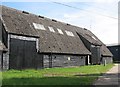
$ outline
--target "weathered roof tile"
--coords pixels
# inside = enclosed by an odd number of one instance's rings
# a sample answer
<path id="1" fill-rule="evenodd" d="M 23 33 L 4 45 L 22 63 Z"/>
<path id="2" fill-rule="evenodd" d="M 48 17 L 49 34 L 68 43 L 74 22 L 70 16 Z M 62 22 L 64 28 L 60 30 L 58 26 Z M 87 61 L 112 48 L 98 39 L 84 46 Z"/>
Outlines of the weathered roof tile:
<path id="1" fill-rule="evenodd" d="M 54 20 L 49 19 L 41 16 L 34 15 L 29 13 L 29 14 L 22 13 L 22 11 L 17 10 L 13 9 L 3 6 L 2 7 L 2 18 L 4 22 L 3 22 L 6 26 L 7 27 L 6 30 L 10 33 L 25 35 L 36 37 L 39 37 L 39 52 L 44 53 L 49 53 L 51 52 L 56 53 L 60 53 L 77 54 L 91 54 L 91 52 L 87 49 L 82 41 L 79 37 L 76 32 L 78 32 L 83 36 L 90 42 L 96 44 L 103 44 L 94 34 L 87 30 L 68 24 L 64 23 Z M 42 24 L 47 29 L 45 30 L 35 29 L 33 23 Z M 108 55 L 112 54 L 107 49 L 105 45 L 103 48 L 104 49 L 106 54 Z M 55 33 L 49 31 L 48 26 L 52 26 L 54 28 L 55 32 Z M 73 36 L 68 36 L 65 31 L 66 30 L 71 32 L 75 35 Z M 62 30 L 63 34 L 60 34 L 57 29 L 57 28 Z M 90 36 L 94 36 L 96 39 L 96 40 L 92 37 Z"/>

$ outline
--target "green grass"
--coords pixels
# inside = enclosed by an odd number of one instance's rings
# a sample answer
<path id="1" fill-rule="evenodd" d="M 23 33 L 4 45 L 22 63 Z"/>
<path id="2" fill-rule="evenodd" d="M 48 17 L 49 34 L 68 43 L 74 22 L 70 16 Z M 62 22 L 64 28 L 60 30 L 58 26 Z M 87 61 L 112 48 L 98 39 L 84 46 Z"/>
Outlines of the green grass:
<path id="1" fill-rule="evenodd" d="M 101 75 L 101 74 L 106 72 L 108 70 L 113 66 L 113 64 L 109 64 L 105 66 L 101 65 L 93 65 L 77 67 L 67 68 L 52 68 L 48 69 L 34 70 L 33 69 L 29 70 L 21 70 L 23 71 L 16 70 L 12 70 L 6 71 L 2 73 L 3 79 L 3 85 L 90 85 L 95 81 L 97 77 Z"/>
<path id="2" fill-rule="evenodd" d="M 2 72 L 0 72 L 0 87 L 1 87 L 2 83 Z"/>

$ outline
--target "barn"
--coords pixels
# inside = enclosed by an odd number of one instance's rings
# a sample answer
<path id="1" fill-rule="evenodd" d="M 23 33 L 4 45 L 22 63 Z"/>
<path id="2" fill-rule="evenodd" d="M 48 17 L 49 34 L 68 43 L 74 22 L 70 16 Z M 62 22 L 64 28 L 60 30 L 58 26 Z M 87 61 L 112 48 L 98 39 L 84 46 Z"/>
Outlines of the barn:
<path id="1" fill-rule="evenodd" d="M 2 12 L 1 16 L 0 17 L 1 26 L 0 30 L 1 34 L 0 33 L 1 40 L 0 38 L 2 45 L 3 43 L 7 50 L 8 51 L 4 53 L 1 51 L 2 58 L 0 58 L 1 64 L 4 70 L 13 69 L 27 69 L 31 68 L 38 69 L 46 68 L 59 67 L 63 67 L 78 66 L 92 64 L 101 64 L 104 59 L 108 63 L 112 63 L 112 55 L 111 53 L 106 46 L 106 45 L 101 42 L 91 31 L 84 28 L 82 28 L 66 23 L 61 22 L 54 19 L 50 19 L 39 15 L 37 15 L 24 11 L 17 10 L 9 7 L 3 6 L 1 6 Z"/>
<path id="2" fill-rule="evenodd" d="M 111 44 L 107 46 L 109 50 L 110 50 L 113 55 L 113 62 L 118 63 L 120 63 L 120 44 Z"/>
<path id="3" fill-rule="evenodd" d="M 3 53 L 6 53 L 7 51 L 6 47 L 5 46 L 1 41 L 0 44 L 0 61 L 1 59 L 0 64 L 0 69 L 1 71 L 3 67 L 2 63 L 3 65 L 2 61 L 3 63 Z"/>

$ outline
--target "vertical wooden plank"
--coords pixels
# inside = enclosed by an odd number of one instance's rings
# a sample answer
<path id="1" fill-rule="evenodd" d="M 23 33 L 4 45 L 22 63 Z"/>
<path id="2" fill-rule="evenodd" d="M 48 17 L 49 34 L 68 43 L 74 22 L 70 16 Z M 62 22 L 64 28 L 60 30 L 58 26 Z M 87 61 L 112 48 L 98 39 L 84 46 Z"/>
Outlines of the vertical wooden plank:
<path id="1" fill-rule="evenodd" d="M 38 54 L 37 52 L 36 56 L 37 54 L 36 60 L 35 64 L 36 62 L 36 69 L 42 69 L 44 67 L 43 62 L 43 56 L 45 55 L 41 54 Z"/>
<path id="2" fill-rule="evenodd" d="M 12 39 L 10 41 L 10 69 L 22 69 L 23 62 L 24 52 L 23 53 L 24 42 L 22 40 Z"/>
<path id="3" fill-rule="evenodd" d="M 25 56 L 24 54 L 25 62 L 24 61 L 25 66 L 23 67 L 28 68 L 35 68 L 36 66 L 36 65 L 35 61 L 37 56 L 36 55 L 36 51 L 37 53 L 36 48 L 36 42 L 34 41 L 25 41 L 24 44 L 25 42 L 24 50 Z"/>

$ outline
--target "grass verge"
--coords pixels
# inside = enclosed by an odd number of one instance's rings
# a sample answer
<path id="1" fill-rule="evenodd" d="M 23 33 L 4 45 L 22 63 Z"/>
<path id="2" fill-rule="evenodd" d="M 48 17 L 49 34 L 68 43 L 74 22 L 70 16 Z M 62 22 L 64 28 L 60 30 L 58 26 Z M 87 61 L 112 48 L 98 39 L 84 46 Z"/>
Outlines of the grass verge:
<path id="1" fill-rule="evenodd" d="M 4 85 L 15 85 L 13 86 L 19 85 L 23 86 L 24 85 L 91 85 L 98 77 L 99 76 L 103 73 L 104 73 L 108 70 L 113 67 L 113 64 L 107 64 L 106 66 L 100 65 L 93 65 L 77 67 L 65 68 L 52 68 L 48 69 L 34 70 L 33 69 L 29 70 L 21 70 L 23 71 L 17 70 L 11 70 L 3 72 L 2 73 L 3 78 L 2 83 Z"/>

